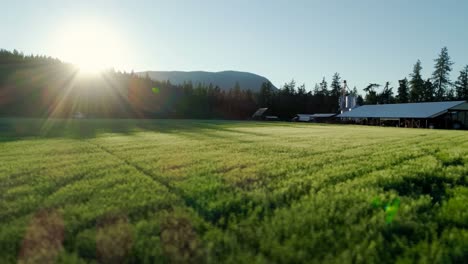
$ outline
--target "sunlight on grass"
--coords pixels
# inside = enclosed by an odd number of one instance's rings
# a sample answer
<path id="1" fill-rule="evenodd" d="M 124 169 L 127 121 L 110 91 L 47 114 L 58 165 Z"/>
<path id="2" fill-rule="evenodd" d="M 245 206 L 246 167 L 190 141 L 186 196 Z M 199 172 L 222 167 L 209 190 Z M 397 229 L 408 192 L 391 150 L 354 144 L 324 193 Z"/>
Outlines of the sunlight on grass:
<path id="1" fill-rule="evenodd" d="M 27 257 L 47 261 L 51 259 L 61 262 L 81 261 L 182 262 L 193 260 L 204 262 L 338 262 L 370 260 L 377 262 L 405 261 L 427 253 L 424 249 L 438 245 L 438 255 L 430 255 L 431 260 L 455 262 L 466 259 L 466 200 L 468 165 L 468 135 L 461 131 L 452 131 L 349 126 L 191 120 L 47 120 L 47 129 L 42 129 L 45 120 L 27 119 L 0 119 L 0 146 L 0 194 L 0 259 L 2 263 L 12 263 Z"/>

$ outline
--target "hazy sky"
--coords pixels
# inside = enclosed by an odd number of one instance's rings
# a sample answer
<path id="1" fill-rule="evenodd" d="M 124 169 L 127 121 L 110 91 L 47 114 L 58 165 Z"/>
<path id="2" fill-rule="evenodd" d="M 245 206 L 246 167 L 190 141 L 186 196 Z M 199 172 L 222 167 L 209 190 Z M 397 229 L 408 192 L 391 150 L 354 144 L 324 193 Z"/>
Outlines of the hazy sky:
<path id="1" fill-rule="evenodd" d="M 450 54 L 455 63 L 453 77 L 457 75 L 462 66 L 468 64 L 468 1 L 443 0 L 350 0 L 334 1 L 292 0 L 288 1 L 258 0 L 226 0 L 142 1 L 102 1 L 98 0 L 86 1 L 49 0 L 13 1 L 0 0 L 1 11 L 0 24 L 0 48 L 21 50 L 26 53 L 43 54 L 70 58 L 70 47 L 64 52 L 60 45 L 65 34 L 69 39 L 80 24 L 95 25 L 106 30 L 97 31 L 100 36 L 97 42 L 110 41 L 120 48 L 112 54 L 116 68 L 128 70 L 204 70 L 209 71 L 236 70 L 253 72 L 268 77 L 277 87 L 293 78 L 299 83 L 305 83 L 309 90 L 325 76 L 329 83 L 333 72 L 339 72 L 351 86 L 355 85 L 360 89 L 370 82 L 382 83 L 389 80 L 395 87 L 398 80 L 408 75 L 417 59 L 421 59 L 426 77 L 432 72 L 433 60 L 443 46 L 447 46 Z"/>

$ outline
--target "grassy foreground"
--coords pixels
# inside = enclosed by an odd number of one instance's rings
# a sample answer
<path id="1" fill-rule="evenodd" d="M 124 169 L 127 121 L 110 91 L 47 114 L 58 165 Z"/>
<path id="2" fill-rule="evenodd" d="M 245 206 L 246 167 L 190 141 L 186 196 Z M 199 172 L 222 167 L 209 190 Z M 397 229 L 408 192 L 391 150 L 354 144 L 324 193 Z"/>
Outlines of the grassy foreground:
<path id="1" fill-rule="evenodd" d="M 23 261 L 81 263 L 98 261 L 106 263 L 129 262 L 292 263 L 306 262 L 335 263 L 373 262 L 378 263 L 406 262 L 437 263 L 464 262 L 468 257 L 468 132 L 350 126 L 214 121 L 160 120 L 60 120 L 0 119 L 0 263 Z"/>

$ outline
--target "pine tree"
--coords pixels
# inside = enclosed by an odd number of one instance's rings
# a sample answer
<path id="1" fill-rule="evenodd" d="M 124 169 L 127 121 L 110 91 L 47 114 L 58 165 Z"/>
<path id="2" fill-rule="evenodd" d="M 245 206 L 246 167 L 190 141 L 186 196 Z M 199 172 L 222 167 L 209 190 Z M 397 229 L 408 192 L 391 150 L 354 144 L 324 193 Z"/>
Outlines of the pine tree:
<path id="1" fill-rule="evenodd" d="M 418 60 L 414 66 L 413 69 L 413 73 L 409 76 L 411 76 L 410 85 L 410 101 L 413 102 L 419 102 L 423 101 L 423 99 L 422 95 L 424 91 L 424 82 L 422 78 L 421 72 L 422 68 L 420 59 Z"/>
<path id="2" fill-rule="evenodd" d="M 398 93 L 396 98 L 398 103 L 408 103 L 409 99 L 409 91 L 408 82 L 407 78 L 403 78 L 405 79 L 399 80 L 399 82 Z"/>
<path id="3" fill-rule="evenodd" d="M 455 94 L 455 90 L 453 88 L 449 88 L 446 93 L 446 95 L 445 99 L 449 101 L 451 101 L 455 100 L 456 96 Z"/>
<path id="4" fill-rule="evenodd" d="M 432 80 L 428 79 L 424 82 L 423 97 L 423 101 L 426 102 L 431 102 L 435 101 L 435 95 L 434 86 L 431 81 Z"/>
<path id="5" fill-rule="evenodd" d="M 378 103 L 383 104 L 388 104 L 393 103 L 394 99 L 393 94 L 393 88 L 390 87 L 390 82 L 386 82 L 386 86 L 385 84 L 383 91 L 378 95 Z"/>
<path id="6" fill-rule="evenodd" d="M 341 87 L 340 82 L 341 84 L 341 78 L 338 72 L 333 75 L 332 81 L 330 87 L 330 95 L 337 97 L 339 97 L 341 94 Z"/>
<path id="7" fill-rule="evenodd" d="M 358 91 L 356 86 L 354 86 L 352 91 L 351 91 L 350 95 L 357 97 L 358 95 Z"/>
<path id="8" fill-rule="evenodd" d="M 451 84 L 450 77 L 450 71 L 451 73 L 453 63 L 450 58 L 447 47 L 443 47 L 439 56 L 435 61 L 435 69 L 432 76 L 433 80 L 433 83 L 435 87 L 435 99 L 439 101 L 444 100 L 444 98 L 447 94 L 449 92 L 449 88 Z"/>
<path id="9" fill-rule="evenodd" d="M 307 92 L 306 91 L 305 84 L 300 85 L 297 89 L 297 95 L 301 97 L 306 95 Z"/>
<path id="10" fill-rule="evenodd" d="M 284 84 L 282 89 L 281 90 L 282 94 L 287 95 L 295 95 L 296 83 L 294 79 L 287 83 Z"/>
<path id="11" fill-rule="evenodd" d="M 316 83 L 313 90 L 313 95 L 320 95 L 320 88 L 319 84 Z"/>
<path id="12" fill-rule="evenodd" d="M 460 72 L 460 74 L 456 82 L 455 81 L 456 94 L 456 98 L 460 100 L 468 100 L 468 65 L 466 65 Z"/>
<path id="13" fill-rule="evenodd" d="M 323 79 L 321 83 L 320 84 L 320 94 L 324 96 L 325 96 L 329 95 L 328 86 L 327 82 L 326 81 L 324 76 Z"/>
<path id="14" fill-rule="evenodd" d="M 270 106 L 272 102 L 273 90 L 272 84 L 269 82 L 264 82 L 261 87 L 260 91 L 259 98 L 260 107 L 266 107 Z"/>

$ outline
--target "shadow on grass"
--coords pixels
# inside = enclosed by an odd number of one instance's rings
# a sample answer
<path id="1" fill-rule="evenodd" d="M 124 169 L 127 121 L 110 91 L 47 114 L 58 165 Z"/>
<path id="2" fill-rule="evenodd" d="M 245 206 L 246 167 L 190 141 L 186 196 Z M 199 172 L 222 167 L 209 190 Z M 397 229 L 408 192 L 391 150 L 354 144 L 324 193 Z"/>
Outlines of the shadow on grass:
<path id="1" fill-rule="evenodd" d="M 0 119 L 0 143 L 35 138 L 59 138 L 86 139 L 98 137 L 100 134 L 109 133 L 131 135 L 140 132 L 150 131 L 162 133 L 170 133 L 213 134 L 207 131 L 219 131 L 243 135 L 262 136 L 263 134 L 252 132 L 233 129 L 241 124 L 243 127 L 254 126 L 252 127 L 264 125 L 253 122 L 237 121 L 215 120 L 191 120 L 161 119 L 157 120 L 139 119 L 42 119 L 17 118 L 7 118 L 5 119 Z"/>

